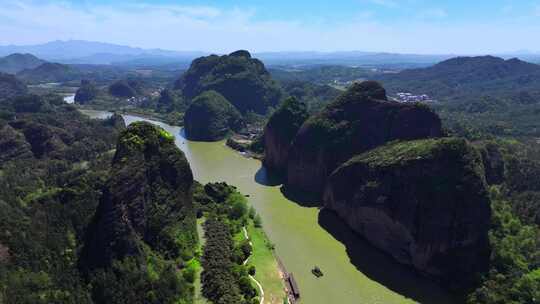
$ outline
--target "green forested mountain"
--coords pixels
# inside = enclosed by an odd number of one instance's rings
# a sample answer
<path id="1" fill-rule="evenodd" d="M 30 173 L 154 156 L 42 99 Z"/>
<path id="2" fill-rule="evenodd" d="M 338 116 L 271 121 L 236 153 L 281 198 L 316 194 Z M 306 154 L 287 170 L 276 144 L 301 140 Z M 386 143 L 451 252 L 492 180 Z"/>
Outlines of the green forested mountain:
<path id="1" fill-rule="evenodd" d="M 23 70 L 28 69 L 33 69 L 46 62 L 30 54 L 24 54 L 16 53 L 0 58 L 0 72 L 12 74 L 15 74 Z"/>
<path id="2" fill-rule="evenodd" d="M 386 86 L 391 94 L 398 92 L 410 92 L 414 94 L 427 94 L 437 101 L 431 105 L 443 119 L 445 127 L 454 131 L 458 135 L 474 139 L 496 136 L 510 136 L 527 137 L 540 135 L 540 122 L 537 118 L 540 108 L 540 65 L 533 64 L 516 59 L 505 60 L 500 58 L 489 56 L 482 57 L 460 57 L 448 60 L 428 68 L 409 70 L 405 70 L 397 74 L 380 75 L 376 77 Z"/>
<path id="3" fill-rule="evenodd" d="M 386 91 L 380 84 L 371 81 L 354 84 L 321 111 L 310 116 L 301 126 L 293 140 L 288 154 L 287 177 L 287 186 L 299 190 L 321 194 L 327 177 L 342 163 L 352 156 L 393 140 L 406 140 L 430 137 L 438 137 L 442 135 L 440 118 L 429 108 L 419 104 L 404 104 L 387 100 Z"/>
<path id="4" fill-rule="evenodd" d="M 92 217 L 98 203 L 111 154 L 107 152 L 114 148 L 118 131 L 118 116 L 104 121 L 88 120 L 74 108 L 65 104 L 60 96 L 27 96 L 4 101 L 0 105 L 4 115 L 0 120 L 0 160 L 0 189 L 1 219 L 0 246 L 2 250 L 0 266 L 0 293 L 5 303 L 89 303 L 91 298 L 85 282 L 77 267 L 78 257 L 84 241 L 86 228 Z"/>
<path id="5" fill-rule="evenodd" d="M 228 100 L 242 113 L 250 111 L 262 114 L 266 113 L 267 109 L 278 104 L 282 95 L 281 91 L 277 85 L 271 78 L 263 63 L 257 59 L 252 58 L 249 52 L 245 51 L 238 51 L 227 55 L 221 56 L 213 55 L 199 58 L 193 61 L 190 67 L 175 84 L 175 89 L 181 90 L 184 96 L 190 100 L 205 91 L 213 90 L 221 94 Z"/>
<path id="6" fill-rule="evenodd" d="M 139 122 L 131 125 L 120 134 L 108 179 L 105 184 L 96 212 L 88 229 L 79 265 L 90 278 L 92 299 L 99 303 L 191 303 L 193 299 L 193 286 L 178 270 L 182 270 L 184 263 L 193 258 L 198 241 L 195 224 L 195 212 L 192 199 L 193 176 L 189 165 L 184 155 L 174 144 L 174 137 L 162 129 L 146 122 Z"/>
<path id="7" fill-rule="evenodd" d="M 27 82 L 32 83 L 47 83 L 64 82 L 73 80 L 81 77 L 81 71 L 73 67 L 67 65 L 56 63 L 45 63 L 35 68 L 31 69 L 26 69 L 21 71 L 17 73 L 17 77 Z"/>
<path id="8" fill-rule="evenodd" d="M 459 102 L 462 98 L 470 99 L 475 97 L 488 96 L 494 98 L 513 100 L 517 103 L 530 103 L 537 102 L 540 98 L 540 65 L 533 64 L 516 59 L 505 60 L 501 58 L 489 56 L 481 57 L 458 57 L 441 62 L 431 67 L 419 69 L 405 70 L 397 74 L 388 74 L 377 77 L 390 92 L 404 91 L 419 94 L 427 94 L 441 101 L 452 101 Z M 530 95 L 532 99 L 525 97 L 526 94 Z"/>
<path id="9" fill-rule="evenodd" d="M 3 303 L 123 303 L 127 300 L 133 303 L 192 303 L 193 295 L 192 281 L 184 278 L 185 262 L 193 258 L 198 241 L 195 229 L 195 212 L 191 196 L 193 179 L 189 165 L 181 152 L 174 144 L 174 137 L 163 130 L 147 123 L 135 124 L 127 129 L 121 116 L 115 115 L 105 120 L 91 120 L 63 101 L 59 96 L 37 96 L 29 95 L 3 101 L 0 105 L 3 115 L 0 119 L 0 204 L 3 210 L 0 215 L 0 299 Z"/>

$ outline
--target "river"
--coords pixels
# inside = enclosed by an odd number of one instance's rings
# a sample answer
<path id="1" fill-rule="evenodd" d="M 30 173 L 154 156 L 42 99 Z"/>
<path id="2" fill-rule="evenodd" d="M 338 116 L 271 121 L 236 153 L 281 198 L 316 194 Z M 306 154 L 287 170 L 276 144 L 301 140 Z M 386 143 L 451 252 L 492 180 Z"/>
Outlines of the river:
<path id="1" fill-rule="evenodd" d="M 259 160 L 246 158 L 226 146 L 223 141 L 210 143 L 188 141 L 182 134 L 181 128 L 129 115 L 124 115 L 127 124 L 142 120 L 149 121 L 158 125 L 176 136 L 176 144 L 185 154 L 190 164 L 196 179 L 203 183 L 224 181 L 238 187 L 241 192 L 250 196 L 249 201 L 262 217 L 264 229 L 275 246 L 276 253 L 284 263 L 288 271 L 293 273 L 299 286 L 302 304 L 355 304 L 366 303 L 370 304 L 415 303 L 450 303 L 454 302 L 446 292 L 436 285 L 395 262 L 387 256 L 369 246 L 364 240 L 351 232 L 332 212 L 321 210 L 315 207 L 305 207 L 285 198 L 280 189 L 280 185 L 272 184 Z M 93 118 L 105 118 L 111 114 L 107 112 L 97 111 L 82 111 Z M 325 275 L 317 279 L 310 271 L 317 264 Z"/>
<path id="2" fill-rule="evenodd" d="M 75 96 L 75 94 L 70 94 L 65 96 L 64 95 L 63 99 L 66 103 L 71 104 L 75 103 L 74 102 Z"/>

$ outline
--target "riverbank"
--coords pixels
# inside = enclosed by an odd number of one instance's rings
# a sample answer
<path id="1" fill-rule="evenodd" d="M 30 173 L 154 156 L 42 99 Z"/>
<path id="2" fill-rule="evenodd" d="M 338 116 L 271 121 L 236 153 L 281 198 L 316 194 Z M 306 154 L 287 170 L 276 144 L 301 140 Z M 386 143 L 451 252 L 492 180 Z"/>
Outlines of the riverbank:
<path id="1" fill-rule="evenodd" d="M 89 106 L 77 104 L 73 103 L 74 95 L 64 97 L 64 101 L 75 105 L 76 108 L 83 112 L 115 112 L 124 115 L 134 116 L 143 118 L 146 120 L 156 121 L 165 124 L 181 127 L 182 120 L 175 121 L 171 121 L 167 115 L 149 110 L 145 110 L 136 108 L 125 108 L 111 109 L 108 107 L 96 107 L 95 105 Z M 232 134 L 225 140 L 225 144 L 233 150 L 237 151 L 241 155 L 247 158 L 251 158 L 261 160 L 263 159 L 263 153 L 259 152 L 253 151 L 252 147 L 254 134 L 250 133 L 251 134 Z"/>
<path id="2" fill-rule="evenodd" d="M 260 161 L 244 157 L 226 146 L 223 141 L 217 142 L 191 142 L 184 137 L 181 128 L 164 124 L 159 122 L 154 122 L 176 136 L 176 143 L 184 152 L 191 166 L 195 179 L 203 183 L 224 181 L 237 187 L 240 192 L 250 196 L 250 202 L 261 216 L 265 231 L 275 245 L 275 252 L 294 275 L 302 295 L 299 303 L 312 304 L 324 304 L 336 302 L 343 304 L 351 304 L 364 303 L 369 304 L 428 303 L 454 303 L 452 297 L 440 287 L 427 279 L 420 277 L 409 269 L 398 264 L 392 259 L 374 248 L 355 234 L 341 221 L 336 217 L 315 207 L 303 206 L 286 198 L 281 191 L 281 185 L 274 182 L 267 174 Z M 310 272 L 315 264 L 324 270 L 324 277 L 318 279 Z M 94 111 L 85 113 L 96 118 L 106 118 L 110 113 Z M 128 115 L 124 115 L 127 124 L 142 119 Z"/>
<path id="3" fill-rule="evenodd" d="M 262 228 L 256 228 L 251 220 L 247 227 L 246 231 L 252 246 L 252 253 L 248 261 L 248 265 L 253 265 L 256 269 L 254 279 L 260 283 L 264 291 L 265 300 L 263 304 L 282 304 L 286 294 L 284 288 L 285 288 L 273 250 L 273 245 L 266 235 Z"/>

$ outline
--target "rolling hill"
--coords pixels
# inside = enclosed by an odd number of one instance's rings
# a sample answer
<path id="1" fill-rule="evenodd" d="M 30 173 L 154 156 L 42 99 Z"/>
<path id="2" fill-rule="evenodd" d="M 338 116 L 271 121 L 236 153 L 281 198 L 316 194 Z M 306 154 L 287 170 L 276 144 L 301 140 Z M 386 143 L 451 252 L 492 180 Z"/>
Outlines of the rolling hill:
<path id="1" fill-rule="evenodd" d="M 25 54 L 15 53 L 4 57 L 0 59 L 0 72 L 12 74 L 15 74 L 23 70 L 28 69 L 33 69 L 46 62 L 30 54 Z"/>
<path id="2" fill-rule="evenodd" d="M 47 82 L 51 83 L 56 82 L 64 82 L 73 80 L 81 77 L 81 71 L 73 67 L 67 65 L 56 63 L 49 63 L 47 62 L 33 69 L 27 69 L 17 73 L 17 77 L 29 83 L 40 83 Z"/>

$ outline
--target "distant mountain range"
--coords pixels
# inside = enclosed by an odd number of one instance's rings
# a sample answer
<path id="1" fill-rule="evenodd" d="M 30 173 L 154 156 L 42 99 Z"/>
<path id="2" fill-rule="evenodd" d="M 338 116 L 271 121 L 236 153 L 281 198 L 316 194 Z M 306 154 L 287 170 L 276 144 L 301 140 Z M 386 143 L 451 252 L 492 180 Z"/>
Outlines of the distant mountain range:
<path id="1" fill-rule="evenodd" d="M 155 62 L 169 63 L 174 62 L 191 62 L 192 59 L 205 55 L 207 53 L 194 51 L 190 52 L 170 51 L 158 49 L 145 49 L 106 43 L 77 40 L 71 40 L 69 41 L 54 41 L 43 44 L 19 46 L 14 45 L 0 46 L 0 56 L 6 56 L 15 53 L 29 53 L 49 61 L 74 64 L 115 64 L 128 63 L 132 61 Z"/>
<path id="2" fill-rule="evenodd" d="M 30 54 L 24 54 L 16 53 L 4 57 L 0 57 L 0 74 L 9 74 L 14 75 L 19 79 L 29 84 L 47 83 L 56 82 L 72 82 L 77 83 L 83 79 L 89 79 L 99 83 L 107 83 L 114 80 L 124 78 L 129 75 L 137 76 L 139 75 L 135 70 L 123 66 L 113 65 L 70 64 L 55 63 L 43 60 Z M 177 71 L 172 68 L 167 74 L 176 75 Z M 163 72 L 160 77 L 163 77 Z"/>
<path id="3" fill-rule="evenodd" d="M 196 51 L 174 51 L 159 49 L 145 49 L 107 43 L 78 40 L 70 40 L 68 41 L 54 41 L 42 44 L 19 46 L 14 45 L 0 46 L 0 56 L 5 56 L 15 53 L 28 53 L 48 61 L 70 64 L 110 64 L 144 66 L 167 65 L 173 64 L 187 68 L 193 59 L 210 54 L 210 52 Z M 346 65 L 350 66 L 365 65 L 382 66 L 387 65 L 402 68 L 425 67 L 457 56 L 452 54 L 440 55 L 399 54 L 393 53 L 352 51 L 332 52 L 316 52 L 265 52 L 255 53 L 254 57 L 262 60 L 268 65 Z M 504 58 L 518 57 L 523 60 L 535 62 L 540 62 L 540 54 L 528 51 L 520 51 L 520 52 L 498 55 Z"/>

